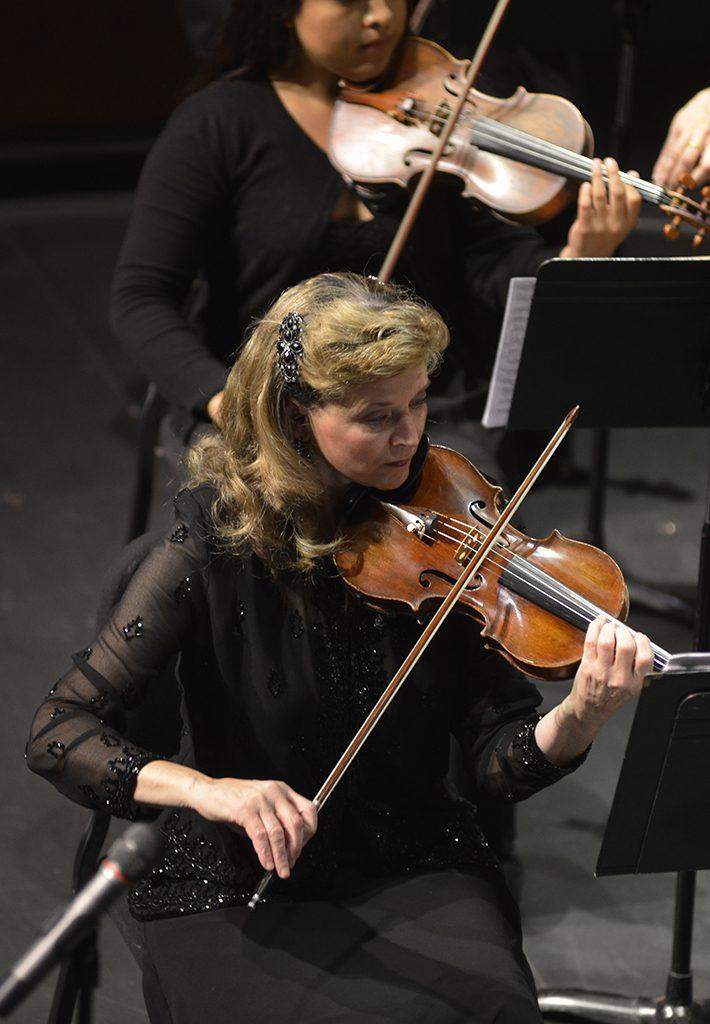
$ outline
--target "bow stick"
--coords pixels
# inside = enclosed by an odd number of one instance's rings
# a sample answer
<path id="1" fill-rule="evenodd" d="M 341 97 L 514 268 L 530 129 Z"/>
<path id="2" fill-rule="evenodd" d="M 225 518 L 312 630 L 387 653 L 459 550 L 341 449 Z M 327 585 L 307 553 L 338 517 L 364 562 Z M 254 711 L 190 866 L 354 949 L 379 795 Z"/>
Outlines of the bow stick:
<path id="1" fill-rule="evenodd" d="M 419 639 L 406 657 L 313 799 L 313 803 L 319 813 L 402 685 L 455 605 L 459 596 L 483 564 L 491 550 L 574 422 L 580 407 L 575 405 L 569 412 L 545 448 L 492 528 L 481 543 L 471 562 L 464 570 L 424 629 Z M 249 901 L 248 907 L 253 910 L 262 899 L 275 874 L 274 869 L 264 873 L 256 890 Z"/>
<path id="2" fill-rule="evenodd" d="M 437 0 L 419 0 L 410 18 L 408 27 L 410 34 L 418 35 L 434 5 Z"/>
<path id="3" fill-rule="evenodd" d="M 420 178 L 379 272 L 378 279 L 384 283 L 390 280 L 434 176 L 437 166 L 455 126 L 495 34 L 511 0 L 498 0 L 469 67 L 462 89 L 442 130 L 428 165 Z"/>

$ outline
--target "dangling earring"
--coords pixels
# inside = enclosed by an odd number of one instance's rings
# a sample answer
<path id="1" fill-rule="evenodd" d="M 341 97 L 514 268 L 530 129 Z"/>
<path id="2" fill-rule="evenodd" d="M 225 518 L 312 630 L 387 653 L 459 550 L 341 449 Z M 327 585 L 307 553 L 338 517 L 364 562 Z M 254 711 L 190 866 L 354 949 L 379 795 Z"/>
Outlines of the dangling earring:
<path id="1" fill-rule="evenodd" d="M 311 461 L 313 454 L 311 446 L 305 441 L 297 438 L 292 441 L 292 446 L 299 457 L 305 461 Z"/>

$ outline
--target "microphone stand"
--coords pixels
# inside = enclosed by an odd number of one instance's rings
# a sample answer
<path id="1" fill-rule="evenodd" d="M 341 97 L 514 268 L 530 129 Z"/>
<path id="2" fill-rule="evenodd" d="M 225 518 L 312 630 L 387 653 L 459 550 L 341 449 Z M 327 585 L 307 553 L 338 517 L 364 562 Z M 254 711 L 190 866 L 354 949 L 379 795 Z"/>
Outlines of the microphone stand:
<path id="1" fill-rule="evenodd" d="M 81 887 L 70 902 L 49 925 L 12 968 L 9 974 L 0 984 L 0 1017 L 4 1017 L 14 1010 L 56 964 L 65 960 L 80 946 L 83 963 L 72 970 L 72 1000 L 55 998 L 49 1021 L 59 1020 L 55 1013 L 62 1014 L 61 1020 L 72 1021 L 75 998 L 79 996 L 79 1024 L 89 1024 L 92 1014 L 93 992 L 98 980 L 98 954 L 93 936 L 100 916 L 116 898 L 143 875 L 160 854 L 162 839 L 156 827 L 145 824 L 133 824 L 112 845 L 96 871 Z"/>
<path id="2" fill-rule="evenodd" d="M 88 933 L 62 962 L 56 984 L 47 1024 L 71 1024 L 77 1007 L 77 1024 L 92 1024 L 94 991 L 98 988 L 100 960 L 98 944 L 98 925 Z M 75 856 L 73 874 L 72 891 L 75 895 L 90 878 L 98 863 L 101 849 L 106 837 L 111 819 L 107 813 L 96 811 L 91 814 Z"/>

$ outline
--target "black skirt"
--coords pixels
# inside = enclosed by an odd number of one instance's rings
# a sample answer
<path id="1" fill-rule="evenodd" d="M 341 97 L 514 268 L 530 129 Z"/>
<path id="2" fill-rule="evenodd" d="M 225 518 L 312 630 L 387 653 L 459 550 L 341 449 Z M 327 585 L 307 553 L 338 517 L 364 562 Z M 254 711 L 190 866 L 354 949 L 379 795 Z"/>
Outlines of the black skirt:
<path id="1" fill-rule="evenodd" d="M 384 1024 L 390 1022 L 532 1024 L 541 1022 L 531 974 L 522 950 L 519 913 L 503 881 L 450 870 L 387 881 L 346 899 L 267 903 L 252 911 L 238 907 L 178 918 L 156 920 L 145 923 L 146 957 L 144 991 L 151 1024 L 267 1024 Z"/>

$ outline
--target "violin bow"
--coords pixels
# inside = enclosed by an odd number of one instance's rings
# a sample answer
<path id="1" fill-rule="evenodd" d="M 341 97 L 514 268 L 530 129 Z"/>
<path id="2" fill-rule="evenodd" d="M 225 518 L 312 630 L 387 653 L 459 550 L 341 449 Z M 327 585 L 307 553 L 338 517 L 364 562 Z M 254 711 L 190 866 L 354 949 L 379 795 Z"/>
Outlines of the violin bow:
<path id="1" fill-rule="evenodd" d="M 460 94 L 444 126 L 428 165 L 419 180 L 378 274 L 378 279 L 384 283 L 388 282 L 391 278 L 432 181 L 440 158 L 443 154 L 475 80 L 509 4 L 511 0 L 498 0 L 471 62 Z"/>
<path id="2" fill-rule="evenodd" d="M 568 413 L 483 541 L 469 564 L 464 570 L 424 629 L 421 635 L 357 731 L 349 744 L 313 799 L 316 809 L 319 813 L 380 719 L 455 605 L 460 595 L 482 566 L 491 550 L 571 427 L 578 414 L 579 406 L 575 406 Z M 265 871 L 249 903 L 249 909 L 254 909 L 262 899 L 275 874 L 275 870 Z"/>
<path id="3" fill-rule="evenodd" d="M 434 5 L 437 0 L 418 0 L 418 1 L 410 18 L 408 27 L 411 34 L 418 35 Z"/>

